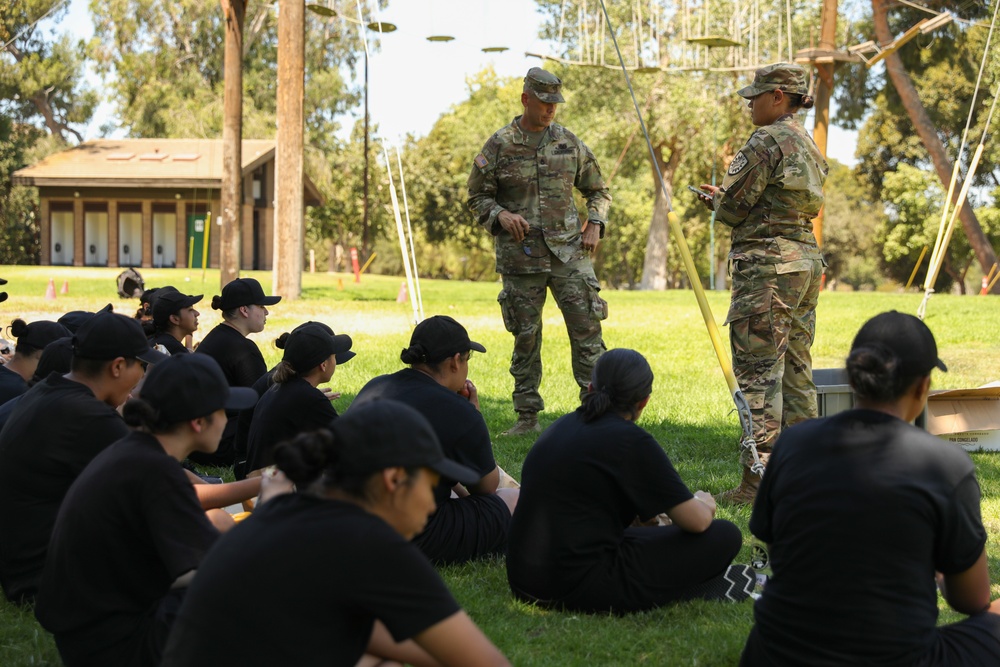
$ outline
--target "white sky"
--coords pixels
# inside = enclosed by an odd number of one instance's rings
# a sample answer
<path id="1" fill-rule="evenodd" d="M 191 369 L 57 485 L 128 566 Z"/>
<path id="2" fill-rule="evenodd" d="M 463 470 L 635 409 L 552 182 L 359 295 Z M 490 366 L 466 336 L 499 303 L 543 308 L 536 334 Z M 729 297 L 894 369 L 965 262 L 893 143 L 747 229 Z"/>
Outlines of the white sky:
<path id="1" fill-rule="evenodd" d="M 466 78 L 491 65 L 502 76 L 522 76 L 530 67 L 543 64 L 539 59 L 525 56 L 525 52 L 547 53 L 546 47 L 537 37 L 539 20 L 534 0 L 390 0 L 390 7 L 374 18 L 398 25 L 398 31 L 382 36 L 382 50 L 372 54 L 369 69 L 369 106 L 373 121 L 379 124 L 380 134 L 392 142 L 409 133 L 419 136 L 426 134 L 440 115 L 466 97 Z M 87 39 L 94 33 L 86 0 L 70 0 L 70 10 L 59 27 Z M 828 155 L 848 165 L 855 164 L 856 133 L 830 127 Z M 101 126 L 113 120 L 113 108 L 105 101 L 98 110 L 94 120 L 84 133 L 86 139 L 99 138 Z M 446 43 L 427 42 L 426 37 L 434 34 L 452 35 L 456 40 Z M 508 50 L 502 53 L 482 53 L 482 47 L 507 46 Z M 344 127 L 349 128 L 353 119 L 344 119 Z M 512 101 L 512 114 L 517 111 L 516 101 Z M 806 126 L 812 128 L 811 115 Z"/>

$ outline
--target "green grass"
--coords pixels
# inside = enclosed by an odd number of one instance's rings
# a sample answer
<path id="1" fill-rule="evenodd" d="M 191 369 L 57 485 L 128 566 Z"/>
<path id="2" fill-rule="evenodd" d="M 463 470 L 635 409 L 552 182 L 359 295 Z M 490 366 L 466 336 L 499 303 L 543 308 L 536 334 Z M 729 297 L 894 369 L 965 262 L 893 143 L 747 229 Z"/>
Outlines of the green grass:
<path id="1" fill-rule="evenodd" d="M 444 570 L 444 577 L 461 604 L 515 665 L 735 665 L 752 620 L 752 604 L 686 603 L 623 618 L 543 611 L 515 601 L 508 592 L 503 561 L 488 561 Z M 691 291 L 662 293 L 605 292 L 611 311 L 604 330 L 607 346 L 636 348 L 648 358 L 656 375 L 653 395 L 640 423 L 658 438 L 690 488 L 719 492 L 736 484 L 739 427 L 728 392 Z M 319 319 L 354 338 L 357 357 L 337 370 L 332 386 L 344 395 L 335 405 L 341 413 L 370 377 L 400 368 L 399 351 L 407 345 L 412 323 L 410 305 L 395 303 L 401 279 L 368 275 L 357 285 L 350 274 L 304 274 L 302 300 L 273 306 L 265 334 L 256 336 L 270 365 L 280 357 L 270 340 L 304 320 Z M 499 436 L 515 417 L 510 406 L 511 379 L 507 370 L 513 340 L 503 327 L 496 301 L 499 284 L 426 281 L 422 283 L 425 314 L 449 314 L 461 321 L 489 353 L 472 357 L 471 377 L 480 389 L 482 410 L 494 439 L 496 459 L 507 471 L 517 477 L 533 438 Z M 973 387 L 997 379 L 1000 362 L 1000 309 L 991 297 L 938 295 L 929 304 L 927 322 L 937 336 L 941 356 L 951 370 L 933 377 L 937 388 Z M 138 301 L 117 298 L 114 279 L 119 270 L 40 267 L 0 267 L 11 299 L 0 305 L 0 320 L 49 318 L 75 308 L 96 309 L 110 301 L 118 312 L 133 314 Z M 866 319 L 887 309 L 916 312 L 920 294 L 837 293 L 821 296 L 814 354 L 814 368 L 841 367 L 853 336 Z M 551 302 L 545 313 L 544 375 L 541 391 L 548 407 L 541 417 L 544 426 L 577 406 L 577 391 L 571 375 L 568 343 L 559 311 Z M 0 666 L 60 664 L 53 642 L 29 614 L 0 601 Z M 989 535 L 990 570 L 995 579 L 1000 573 L 1000 458 L 990 454 L 974 454 L 984 495 L 983 516 Z M 209 270 L 203 284 L 200 271 L 142 269 L 148 287 L 172 283 L 184 292 L 206 294 L 201 320 L 202 334 L 220 320 L 207 304 L 218 291 L 218 272 Z M 749 555 L 748 508 L 719 507 L 719 516 L 736 522 L 745 532 L 744 563 Z M 718 292 L 707 295 L 717 322 L 724 321 L 729 293 Z M 69 294 L 47 302 L 43 297 L 50 276 L 58 289 L 69 279 Z M 942 622 L 958 619 L 942 602 Z M 269 287 L 269 273 L 250 273 Z"/>

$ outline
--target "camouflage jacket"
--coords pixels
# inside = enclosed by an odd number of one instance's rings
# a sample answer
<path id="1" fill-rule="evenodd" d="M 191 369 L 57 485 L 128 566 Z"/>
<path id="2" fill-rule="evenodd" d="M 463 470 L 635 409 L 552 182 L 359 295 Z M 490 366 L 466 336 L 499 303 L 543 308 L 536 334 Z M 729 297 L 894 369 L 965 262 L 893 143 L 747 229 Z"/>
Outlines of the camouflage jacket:
<path id="1" fill-rule="evenodd" d="M 527 134 L 520 129 L 518 115 L 510 124 L 499 130 L 489 139 L 475 159 L 468 181 L 468 205 L 480 224 L 494 236 L 497 272 L 503 274 L 541 273 L 549 271 L 552 254 L 563 262 L 587 258 L 581 242 L 581 222 L 574 198 L 573 188 L 578 189 L 586 199 L 589 220 L 606 223 L 611 197 L 593 153 L 583 142 L 567 129 L 553 122 L 543 134 L 537 148 L 533 147 Z M 524 244 L 517 244 L 500 224 L 496 216 L 504 210 L 519 214 L 533 227 Z"/>
<path id="2" fill-rule="evenodd" d="M 731 259 L 773 264 L 823 258 L 812 231 L 812 220 L 820 210 L 824 202 L 823 187 L 829 167 L 811 137 L 793 115 L 785 115 L 770 125 L 759 128 L 732 161 L 714 202 L 717 219 L 732 228 Z"/>

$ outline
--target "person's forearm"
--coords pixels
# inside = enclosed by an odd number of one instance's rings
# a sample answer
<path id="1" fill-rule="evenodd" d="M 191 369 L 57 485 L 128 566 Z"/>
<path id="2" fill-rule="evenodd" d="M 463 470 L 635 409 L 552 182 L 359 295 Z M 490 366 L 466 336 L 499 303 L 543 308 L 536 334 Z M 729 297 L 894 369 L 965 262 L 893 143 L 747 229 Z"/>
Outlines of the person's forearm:
<path id="1" fill-rule="evenodd" d="M 222 508 L 254 498 L 260 493 L 261 477 L 256 477 L 239 481 L 222 484 L 194 484 L 195 491 L 204 510 Z"/>

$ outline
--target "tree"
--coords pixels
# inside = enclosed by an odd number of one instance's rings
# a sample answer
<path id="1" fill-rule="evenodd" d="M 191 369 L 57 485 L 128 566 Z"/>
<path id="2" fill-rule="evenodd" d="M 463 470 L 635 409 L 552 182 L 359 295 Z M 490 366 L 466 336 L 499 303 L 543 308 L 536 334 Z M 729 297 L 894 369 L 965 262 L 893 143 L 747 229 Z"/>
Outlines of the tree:
<path id="1" fill-rule="evenodd" d="M 849 285 L 855 290 L 863 286 L 876 287 L 881 281 L 880 268 L 882 259 L 880 248 L 876 243 L 876 234 L 883 226 L 885 215 L 879 202 L 873 201 L 853 170 L 834 160 L 830 160 L 830 171 L 825 187 L 825 223 L 823 253 L 828 265 L 826 272 L 828 284 L 838 281 Z"/>
<path id="2" fill-rule="evenodd" d="M 936 31 L 918 42 L 912 42 L 886 58 L 885 70 L 892 85 L 885 87 L 885 77 L 864 68 L 848 70 L 849 83 L 838 98 L 848 122 L 858 123 L 870 110 L 859 137 L 858 153 L 872 189 L 876 194 L 882 187 L 885 176 L 903 163 L 934 171 L 946 190 L 954 168 L 949 155 L 957 153 L 985 43 L 986 31 L 975 25 L 959 21 Z M 873 33 L 880 43 L 886 44 L 927 15 L 908 7 L 891 4 L 885 0 L 872 0 L 872 12 L 869 21 L 858 22 L 859 39 Z M 987 272 L 996 260 L 995 253 L 973 210 L 974 201 L 961 208 L 960 217 L 965 233 L 983 270 Z M 967 3 L 960 6 L 938 0 L 924 4 L 935 10 L 950 10 L 961 20 L 976 20 L 985 16 L 985 7 L 977 3 Z M 973 127 L 970 137 L 976 140 L 981 132 L 988 101 L 981 97 L 972 101 Z M 981 185 L 990 177 L 988 168 L 979 173 L 973 183 Z M 962 164 L 967 168 L 969 155 L 961 155 Z M 996 164 L 987 158 L 983 164 Z"/>
<path id="3" fill-rule="evenodd" d="M 65 13 L 66 6 L 59 0 L 22 0 L 12 4 L 8 2 L 0 14 L 0 105 L 0 263 L 33 263 L 39 261 L 38 198 L 36 189 L 11 185 L 12 172 L 65 147 L 67 141 L 81 139 L 81 127 L 89 122 L 97 101 L 96 93 L 83 83 L 84 45 L 45 27 Z"/>

